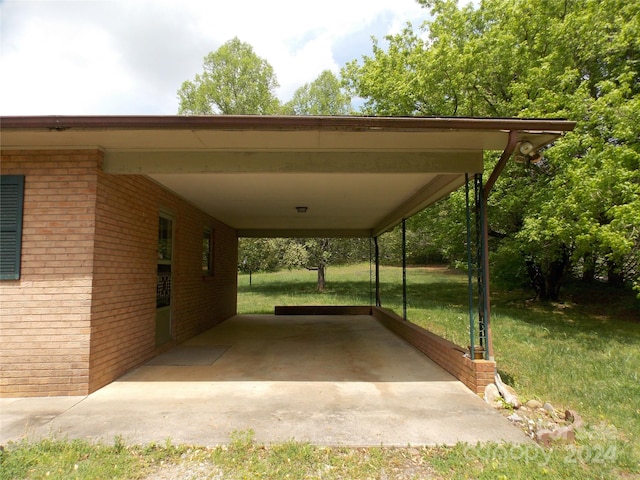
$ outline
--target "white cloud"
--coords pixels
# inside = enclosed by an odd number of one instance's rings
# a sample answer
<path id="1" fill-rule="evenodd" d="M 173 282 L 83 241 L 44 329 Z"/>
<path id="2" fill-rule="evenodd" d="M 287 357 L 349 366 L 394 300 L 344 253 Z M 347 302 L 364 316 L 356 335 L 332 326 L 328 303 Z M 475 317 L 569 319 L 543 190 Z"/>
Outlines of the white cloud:
<path id="1" fill-rule="evenodd" d="M 1 27 L 0 38 L 2 75 L 0 81 L 0 115 L 74 114 L 173 114 L 177 112 L 177 91 L 183 81 L 190 79 L 200 71 L 204 56 L 235 36 L 248 43 L 274 67 L 280 84 L 279 94 L 282 100 L 288 100 L 296 88 L 312 80 L 324 69 L 337 71 L 346 59 L 360 58 L 365 37 L 396 33 L 408 20 L 418 25 L 427 15 L 414 0 L 326 0 L 322 2 L 303 2 L 299 0 L 174 1 L 160 0 L 48 0 L 6 0 L 0 4 Z"/>

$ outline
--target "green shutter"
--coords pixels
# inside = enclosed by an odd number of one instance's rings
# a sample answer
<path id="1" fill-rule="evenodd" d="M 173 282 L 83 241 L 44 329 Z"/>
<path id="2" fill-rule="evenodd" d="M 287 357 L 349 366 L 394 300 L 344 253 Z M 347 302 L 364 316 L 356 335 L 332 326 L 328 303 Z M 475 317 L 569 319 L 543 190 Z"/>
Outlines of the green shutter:
<path id="1" fill-rule="evenodd" d="M 22 228 L 23 205 L 24 189 L 24 176 L 12 175 L 2 175 L 0 178 L 0 279 L 4 280 L 8 279 L 15 280 L 20 278 L 20 263 Z"/>

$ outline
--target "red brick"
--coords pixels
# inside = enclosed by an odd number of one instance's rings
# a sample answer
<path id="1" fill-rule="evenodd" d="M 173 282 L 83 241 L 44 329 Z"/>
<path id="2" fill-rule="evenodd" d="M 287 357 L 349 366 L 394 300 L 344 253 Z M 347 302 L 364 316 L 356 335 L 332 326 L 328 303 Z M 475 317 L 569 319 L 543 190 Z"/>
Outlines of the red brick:
<path id="1" fill-rule="evenodd" d="M 372 309 L 372 314 L 385 326 L 409 342 L 443 368 L 461 381 L 475 393 L 482 393 L 486 385 L 492 382 L 493 374 L 495 370 L 495 362 L 484 360 L 472 360 L 463 354 L 462 348 L 412 323 L 407 322 L 392 312 L 377 307 Z"/>
<path id="2" fill-rule="evenodd" d="M 175 284 L 173 304 L 175 323 L 173 332 L 176 341 L 183 341 L 235 314 L 236 296 L 237 242 L 235 232 L 142 176 L 112 176 L 101 172 L 102 153 L 94 150 L 77 151 L 2 151 L 2 174 L 25 174 L 22 277 L 19 281 L 0 282 L 0 294 L 3 304 L 0 314 L 3 337 L 0 346 L 0 396 L 56 395 L 83 395 L 104 385 L 161 351 L 155 347 L 155 280 L 158 213 L 162 207 L 175 212 Z M 201 234 L 205 225 L 215 230 L 215 277 L 203 281 L 201 274 Z"/>

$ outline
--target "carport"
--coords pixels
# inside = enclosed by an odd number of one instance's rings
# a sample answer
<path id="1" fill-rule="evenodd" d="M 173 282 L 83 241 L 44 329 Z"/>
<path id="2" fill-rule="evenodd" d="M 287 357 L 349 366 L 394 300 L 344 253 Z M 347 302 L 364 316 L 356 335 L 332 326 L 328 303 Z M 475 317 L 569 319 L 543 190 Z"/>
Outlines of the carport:
<path id="1" fill-rule="evenodd" d="M 539 162 L 543 149 L 576 124 L 562 120 L 462 118 L 311 117 L 218 116 L 214 117 L 190 117 L 87 119 L 69 127 L 118 128 L 135 129 L 135 136 L 118 134 L 105 150 L 104 171 L 113 175 L 144 174 L 235 229 L 239 237 L 352 237 L 371 238 L 375 247 L 375 307 L 382 307 L 380 297 L 378 236 L 401 224 L 404 238 L 405 220 L 462 186 L 466 187 L 467 207 L 466 223 L 469 270 L 469 357 L 493 361 L 488 256 L 487 197 L 506 163 L 514 155 L 524 162 Z M 499 162 L 484 182 L 484 154 L 489 151 L 502 151 Z M 406 277 L 404 273 L 404 317 L 406 321 Z"/>
<path id="2" fill-rule="evenodd" d="M 3 347 L 9 357 L 31 358 L 40 352 L 27 351 L 31 335 L 54 334 L 46 348 L 73 348 L 69 357 L 53 357 L 49 369 L 36 378 L 28 360 L 7 366 L 12 378 L 4 381 L 8 392 L 44 392 L 48 395 L 92 395 L 54 400 L 9 400 L 3 403 L 3 421 L 21 429 L 30 421 L 76 436 L 99 436 L 102 427 L 132 434 L 182 427 L 208 444 L 226 440 L 230 429 L 254 428 L 274 434 L 263 441 L 295 439 L 334 444 L 426 444 L 484 440 L 514 438 L 502 420 L 456 379 L 478 394 L 495 374 L 490 325 L 486 199 L 506 162 L 515 155 L 526 161 L 539 161 L 541 150 L 575 125 L 561 120 L 449 118 L 293 117 L 234 116 L 186 117 L 126 117 L 2 117 L 2 153 L 11 175 L 22 177 L 29 199 L 23 235 L 30 254 L 21 260 L 25 274 L 3 287 L 14 308 L 4 321 L 12 333 Z M 380 302 L 377 247 L 375 305 L 353 307 L 284 307 L 265 317 L 234 317 L 235 237 L 365 237 L 376 245 L 379 236 L 463 185 L 467 193 L 467 243 L 469 262 L 469 349 L 454 345 L 384 309 Z M 158 211 L 165 203 L 178 212 L 176 218 L 160 211 L 162 241 L 169 246 L 173 237 L 162 229 L 163 219 L 177 219 L 181 255 L 176 273 L 169 270 L 156 241 Z M 215 258 L 220 271 L 194 272 L 202 261 L 202 225 L 204 221 L 219 228 L 227 258 Z M 85 237 L 91 253 L 71 267 L 72 254 L 43 270 L 43 260 Z M 166 340 L 150 329 L 155 315 L 155 263 L 158 267 L 157 297 L 167 301 L 169 325 Z M 220 315 L 201 321 L 209 308 L 197 292 L 219 294 Z M 484 155 L 488 151 L 502 152 L 497 166 L 483 182 Z M 39 294 L 58 291 L 62 281 L 66 303 L 58 304 Z M 259 400 L 270 391 L 269 412 L 260 411 Z M 43 201 L 58 213 L 53 223 L 41 206 Z M 47 376 L 56 376 L 61 389 L 51 390 Z M 80 221 L 67 211 L 71 206 L 84 215 Z M 205 246 L 212 241 L 211 227 L 205 227 Z M 202 411 L 212 411 L 210 423 L 202 422 Z M 73 234 L 80 224 L 86 237 Z M 95 392 L 127 371 L 128 375 Z M 75 368 L 89 379 L 77 379 Z M 183 441 L 177 431 L 168 437 Z M 75 312 L 77 324 L 66 320 Z M 309 435 L 316 430 L 325 441 Z"/>
<path id="3" fill-rule="evenodd" d="M 477 392 L 490 380 L 494 365 L 491 336 L 486 201 L 492 187 L 507 161 L 514 155 L 527 162 L 540 161 L 540 151 L 565 132 L 573 129 L 574 122 L 548 119 L 431 118 L 236 116 L 102 116 L 96 117 L 2 117 L 2 152 L 14 152 L 18 173 L 25 158 L 46 158 L 56 163 L 44 173 L 64 173 L 73 180 L 75 162 L 93 151 L 98 152 L 97 203 L 88 205 L 95 212 L 95 241 L 100 241 L 122 222 L 135 222 L 135 213 L 124 219 L 122 209 L 139 200 L 130 196 L 148 180 L 221 224 L 236 237 L 369 237 L 375 246 L 375 304 L 364 309 Z M 466 225 L 469 268 L 469 346 L 462 361 L 459 348 L 419 329 L 383 309 L 380 300 L 377 237 L 453 191 L 464 186 L 467 193 Z M 120 267 L 112 267 L 110 256 L 119 239 L 111 238 L 94 255 L 88 276 L 102 271 L 104 287 L 97 289 L 94 276 L 92 291 L 104 297 L 100 302 L 105 330 L 109 328 L 108 308 L 121 277 L 135 285 L 149 266 L 141 265 L 139 270 L 130 269 L 131 253 L 127 251 Z M 156 330 L 156 355 L 174 342 L 181 342 L 233 313 L 235 306 L 227 304 L 233 291 L 227 288 L 223 317 L 202 323 L 195 311 L 183 333 L 177 332 L 173 319 L 182 316 L 165 306 L 164 331 Z M 174 282 L 178 290 L 185 273 L 173 274 L 158 256 L 158 293 L 162 281 L 166 304 L 172 304 Z M 495 168 L 483 182 L 485 151 L 503 152 Z M 106 372 L 112 377 L 149 358 L 148 350 L 140 350 L 128 365 Z M 349 310 L 306 309 L 276 311 L 289 314 L 329 313 L 350 314 Z M 197 293 L 188 293 L 181 305 L 187 310 Z M 34 187 L 56 188 L 49 176 L 47 182 L 36 183 Z M 32 249 L 42 245 L 45 256 L 49 245 L 39 240 Z M 204 280 L 216 280 L 216 275 L 211 269 Z M 104 346 L 118 355 L 109 342 L 105 335 Z M 225 275 L 233 274 L 232 256 Z M 229 278 L 218 275 L 218 282 L 229 284 Z M 109 381 L 105 373 L 105 380 L 93 382 L 97 387 Z M 234 248 L 226 237 L 225 249 Z M 149 208 L 137 214 L 148 216 Z M 69 218 L 69 226 L 78 224 Z"/>

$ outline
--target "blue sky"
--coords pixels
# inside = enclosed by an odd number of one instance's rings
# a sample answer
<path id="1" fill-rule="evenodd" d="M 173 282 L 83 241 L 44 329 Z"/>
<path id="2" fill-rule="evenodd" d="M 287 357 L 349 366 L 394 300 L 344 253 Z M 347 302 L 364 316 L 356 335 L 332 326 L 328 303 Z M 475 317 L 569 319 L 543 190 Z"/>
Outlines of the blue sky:
<path id="1" fill-rule="evenodd" d="M 316 78 L 321 71 L 329 69 L 337 73 L 346 62 L 371 52 L 371 36 L 380 37 L 399 32 L 408 21 L 416 26 L 426 19 L 428 12 L 412 0 L 326 0 L 319 2 L 292 0 L 173 0 L 5 0 L 0 3 L 0 115 L 176 114 L 178 106 L 176 93 L 182 83 L 200 72 L 204 56 L 235 36 L 252 45 L 257 53 L 273 66 L 280 84 L 278 94 L 282 101 L 288 101 L 296 88 Z"/>

